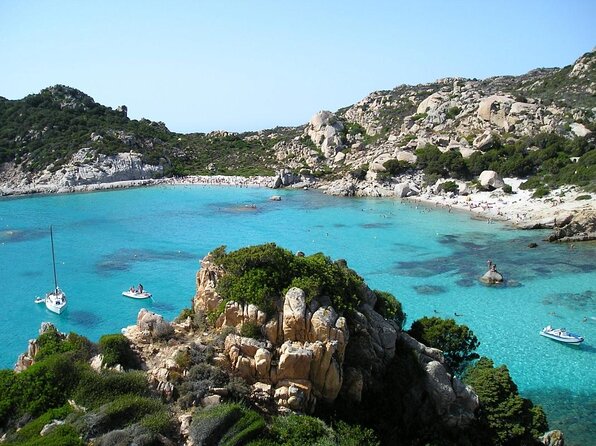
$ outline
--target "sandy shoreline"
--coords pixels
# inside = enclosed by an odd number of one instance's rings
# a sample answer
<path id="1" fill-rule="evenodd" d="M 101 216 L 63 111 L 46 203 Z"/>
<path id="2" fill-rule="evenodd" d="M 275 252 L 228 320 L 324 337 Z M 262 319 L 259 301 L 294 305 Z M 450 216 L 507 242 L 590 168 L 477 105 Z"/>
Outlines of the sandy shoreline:
<path id="1" fill-rule="evenodd" d="M 449 211 L 454 209 L 470 213 L 473 218 L 485 219 L 488 223 L 498 220 L 506 222 L 515 227 L 523 229 L 546 228 L 554 228 L 567 223 L 573 214 L 582 211 L 595 211 L 596 199 L 592 198 L 588 200 L 577 200 L 578 196 L 587 194 L 572 186 L 566 186 L 555 191 L 543 198 L 532 198 L 532 191 L 518 189 L 522 180 L 506 178 L 505 183 L 512 185 L 513 194 L 506 194 L 500 190 L 475 192 L 463 196 L 448 194 L 422 194 L 418 196 L 409 197 L 408 200 L 425 203 L 432 206 L 445 208 Z"/>
<path id="2" fill-rule="evenodd" d="M 521 229 L 546 228 L 555 228 L 568 222 L 573 214 L 581 211 L 594 212 L 596 205 L 596 199 L 576 200 L 579 195 L 588 195 L 573 186 L 565 186 L 542 198 L 532 198 L 532 192 L 519 189 L 522 180 L 506 177 L 505 182 L 513 187 L 513 194 L 505 194 L 502 190 L 473 192 L 467 195 L 457 195 L 450 193 L 432 194 L 427 187 L 422 189 L 421 194 L 401 199 L 406 201 L 423 203 L 429 206 L 442 208 L 448 211 L 455 210 L 467 212 L 474 218 L 487 220 L 488 223 L 499 220 Z M 143 179 L 72 186 L 63 186 L 52 184 L 34 185 L 12 189 L 0 188 L 0 196 L 11 197 L 34 194 L 75 193 L 161 185 L 191 185 L 272 188 L 277 177 L 271 176 L 261 176 L 249 177 L 216 175 L 218 176 L 194 176 L 151 179 Z M 314 189 L 326 189 L 328 182 L 311 184 Z M 391 189 L 385 188 L 385 198 L 397 198 Z"/>

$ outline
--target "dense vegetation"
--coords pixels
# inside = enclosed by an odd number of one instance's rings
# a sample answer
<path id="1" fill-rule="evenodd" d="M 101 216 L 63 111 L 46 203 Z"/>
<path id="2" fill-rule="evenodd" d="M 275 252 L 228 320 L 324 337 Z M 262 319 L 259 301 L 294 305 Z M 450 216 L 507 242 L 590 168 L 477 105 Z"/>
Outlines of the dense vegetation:
<path id="1" fill-rule="evenodd" d="M 483 357 L 473 366 L 468 369 L 464 378 L 464 382 L 472 386 L 478 395 L 481 403 L 481 408 L 479 416 L 479 429 L 484 433 L 487 444 L 500 445 L 515 445 L 532 444 L 539 435 L 546 431 L 548 427 L 545 414 L 540 406 L 534 406 L 531 401 L 519 396 L 516 385 L 512 380 L 506 366 L 495 367 L 491 360 Z"/>
<path id="2" fill-rule="evenodd" d="M 141 439 L 138 444 L 151 444 L 161 435 L 173 435 L 173 426 L 167 406 L 154 396 L 149 388 L 145 374 L 137 371 L 115 372 L 107 370 L 96 372 L 89 367 L 88 361 L 100 348 L 85 338 L 72 333 L 65 337 L 51 327 L 38 338 L 39 350 L 35 357 L 35 363 L 21 373 L 5 370 L 0 371 L 0 429 L 8 434 L 6 444 L 33 445 L 82 445 L 92 438 L 100 438 L 99 444 L 118 444 L 112 438 Z M 64 422 L 42 438 L 38 436 L 42 428 L 54 420 L 63 420 Z M 120 356 L 119 361 L 133 363 L 132 359 Z"/>
<path id="3" fill-rule="evenodd" d="M 14 161 L 29 171 L 36 172 L 50 166 L 55 172 L 76 152 L 82 148 L 87 147 L 106 155 L 132 151 L 142 154 L 144 162 L 151 164 L 163 164 L 166 175 L 212 174 L 241 175 L 272 174 L 273 154 L 271 148 L 278 140 L 269 136 L 272 130 L 261 135 L 217 133 L 211 134 L 177 134 L 169 131 L 163 123 L 157 123 L 145 119 L 131 120 L 126 115 L 126 111 L 115 110 L 97 103 L 89 96 L 78 90 L 60 84 L 19 100 L 9 100 L 0 97 L 0 162 Z"/>
<path id="4" fill-rule="evenodd" d="M 596 190 L 596 139 L 592 136 L 569 139 L 553 134 L 539 134 L 532 137 L 523 138 L 513 142 L 504 143 L 497 137 L 492 145 L 483 152 L 476 152 L 466 159 L 457 151 L 441 152 L 436 146 L 428 145 L 416 151 L 418 157 L 417 167 L 423 171 L 427 177 L 427 182 L 432 183 L 438 178 L 452 178 L 468 180 L 478 176 L 483 170 L 494 170 L 504 177 L 529 178 L 522 187 L 535 189 L 541 187 L 548 189 L 558 187 L 565 184 L 575 184 L 591 191 Z"/>
<path id="5" fill-rule="evenodd" d="M 460 374 L 471 361 L 479 357 L 475 351 L 480 344 L 473 332 L 467 326 L 458 324 L 452 319 L 444 319 L 436 317 L 423 317 L 413 323 L 408 333 L 420 342 L 428 346 L 442 350 L 444 354 L 446 364 L 455 373 Z"/>
<path id="6" fill-rule="evenodd" d="M 219 283 L 217 290 L 224 299 L 222 310 L 226 302 L 232 300 L 245 303 L 253 303 L 263 310 L 270 312 L 274 309 L 275 301 L 284 295 L 287 290 L 293 287 L 298 287 L 305 291 L 307 302 L 318 296 L 325 296 L 330 299 L 332 305 L 340 312 L 356 308 L 363 298 L 363 279 L 346 266 L 344 261 L 334 261 L 320 253 L 309 256 L 297 256 L 289 251 L 270 243 L 241 249 L 229 253 L 225 253 L 225 247 L 221 247 L 213 251 L 214 261 L 224 267 L 226 274 Z"/>

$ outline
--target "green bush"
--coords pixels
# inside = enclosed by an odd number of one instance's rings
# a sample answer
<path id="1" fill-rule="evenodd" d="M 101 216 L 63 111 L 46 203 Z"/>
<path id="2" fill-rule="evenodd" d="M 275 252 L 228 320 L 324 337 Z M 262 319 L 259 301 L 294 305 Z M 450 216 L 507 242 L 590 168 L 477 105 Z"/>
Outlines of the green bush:
<path id="1" fill-rule="evenodd" d="M 61 407 L 49 410 L 42 415 L 28 423 L 20 429 L 12 436 L 9 439 L 10 442 L 24 442 L 33 439 L 38 436 L 40 432 L 46 424 L 50 423 L 53 420 L 63 420 L 68 414 L 72 412 L 72 409 L 68 404 Z"/>
<path id="2" fill-rule="evenodd" d="M 453 193 L 457 193 L 459 192 L 459 188 L 457 184 L 453 181 L 445 181 L 442 185 L 443 191 L 448 193 L 453 192 Z"/>
<path id="3" fill-rule="evenodd" d="M 72 426 L 65 424 L 57 427 L 47 435 L 43 437 L 38 437 L 32 438 L 24 442 L 17 443 L 22 446 L 86 446 L 85 442 L 79 438 L 79 434 L 77 432 Z"/>
<path id="4" fill-rule="evenodd" d="M 408 333 L 413 337 L 422 343 L 430 347 L 437 348 L 443 351 L 446 363 L 453 372 L 461 373 L 469 361 L 479 358 L 475 351 L 480 344 L 473 332 L 465 325 L 459 325 L 452 319 L 444 319 L 436 317 L 423 317 L 413 323 Z"/>
<path id="5" fill-rule="evenodd" d="M 147 396 L 150 394 L 146 376 L 144 372 L 134 371 L 123 373 L 107 370 L 98 373 L 92 370 L 88 369 L 81 374 L 80 379 L 72 395 L 73 398 L 78 404 L 88 408 L 97 408 L 104 404 L 109 402 L 122 395 L 132 394 L 142 396 Z"/>
<path id="6" fill-rule="evenodd" d="M 187 318 L 191 317 L 191 319 L 194 315 L 194 314 L 193 310 L 189 308 L 184 308 L 176 318 L 175 322 L 181 323 L 179 322 L 184 322 Z"/>
<path id="7" fill-rule="evenodd" d="M 512 186 L 508 184 L 504 184 L 504 186 L 502 188 L 503 192 L 507 194 L 512 194 L 513 192 Z"/>
<path id="8" fill-rule="evenodd" d="M 380 444 L 373 430 L 356 425 L 351 425 L 342 421 L 338 421 L 333 427 L 335 434 L 336 444 L 339 446 L 379 446 Z"/>
<path id="9" fill-rule="evenodd" d="M 305 415 L 300 415 L 292 414 L 285 416 L 276 416 L 269 427 L 270 436 L 281 444 L 289 446 L 297 446 L 327 444 L 334 444 L 334 431 L 329 427 L 320 419 Z"/>
<path id="10" fill-rule="evenodd" d="M 537 436 L 547 431 L 548 427 L 544 413 L 539 406 L 534 406 L 530 401 L 519 396 L 517 387 L 511 378 L 506 366 L 495 367 L 491 360 L 483 357 L 473 366 L 468 369 L 463 378 L 465 383 L 473 387 L 479 398 L 481 407 L 480 413 L 480 430 L 486 444 L 501 445 L 534 444 Z"/>
<path id="11" fill-rule="evenodd" d="M 446 111 L 446 118 L 449 119 L 454 119 L 461 111 L 459 107 L 455 106 L 451 107 Z"/>
<path id="12" fill-rule="evenodd" d="M 253 322 L 248 321 L 243 323 L 240 329 L 240 335 L 244 337 L 250 337 L 248 338 L 258 339 L 262 337 L 261 329 L 259 325 Z"/>
<path id="13" fill-rule="evenodd" d="M 130 341 L 123 334 L 110 334 L 104 335 L 99 339 L 99 345 L 100 351 L 103 356 L 103 364 L 107 367 L 111 367 L 120 364 L 126 369 L 130 369 L 138 367 L 138 360 L 135 354 L 130 347 Z"/>
<path id="14" fill-rule="evenodd" d="M 134 395 L 121 395 L 111 402 L 104 404 L 98 411 L 98 417 L 93 413 L 89 414 L 88 420 L 92 420 L 91 428 L 93 433 L 104 433 L 115 429 L 122 428 L 145 419 L 146 416 L 161 413 L 167 410 L 161 402 L 152 398 Z M 148 424 L 152 424 L 151 418 Z"/>
<path id="15" fill-rule="evenodd" d="M 550 194 L 550 190 L 546 187 L 545 186 L 541 186 L 537 188 L 536 188 L 533 194 L 532 193 L 532 198 L 542 198 Z"/>
<path id="16" fill-rule="evenodd" d="M 591 195 L 587 194 L 583 194 L 576 197 L 576 200 L 590 200 L 592 198 Z"/>
<path id="17" fill-rule="evenodd" d="M 233 301 L 256 304 L 261 310 L 271 313 L 275 306 L 275 302 L 294 284 L 299 284 L 305 287 L 308 301 L 320 294 L 330 297 L 334 307 L 340 312 L 356 308 L 362 299 L 361 288 L 364 280 L 352 270 L 319 253 L 305 257 L 294 256 L 290 251 L 278 247 L 272 243 L 239 249 L 229 253 L 219 250 L 215 257 L 227 273 L 218 283 L 217 290 L 224 299 L 217 312 L 209 316 L 214 320 L 224 310 L 226 301 Z"/>
<path id="18" fill-rule="evenodd" d="M 406 315 L 403 311 L 401 303 L 390 293 L 378 290 L 373 290 L 374 294 L 376 295 L 377 299 L 374 309 L 385 318 L 393 320 L 397 323 L 398 327 L 403 328 L 406 321 Z"/>
<path id="19" fill-rule="evenodd" d="M 19 413 L 28 413 L 34 416 L 38 416 L 50 409 L 64 405 L 71 392 L 77 384 L 81 374 L 88 366 L 79 364 L 73 361 L 72 355 L 66 354 L 55 354 L 40 362 L 35 363 L 24 371 L 17 375 L 16 388 L 18 389 L 16 399 Z"/>
<path id="20" fill-rule="evenodd" d="M 190 438 L 197 444 L 203 444 L 227 446 L 240 446 L 257 437 L 264 429 L 265 423 L 262 417 L 255 412 L 237 403 L 226 403 L 195 411 L 190 428 Z"/>

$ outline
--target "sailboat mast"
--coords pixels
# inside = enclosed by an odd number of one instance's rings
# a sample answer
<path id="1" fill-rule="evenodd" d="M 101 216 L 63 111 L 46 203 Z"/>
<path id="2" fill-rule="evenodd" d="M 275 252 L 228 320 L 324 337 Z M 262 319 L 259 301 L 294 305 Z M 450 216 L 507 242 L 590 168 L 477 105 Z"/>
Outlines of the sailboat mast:
<path id="1" fill-rule="evenodd" d="M 51 244 L 52 252 L 53 270 L 54 278 L 55 290 L 57 290 L 58 289 L 57 280 L 56 270 L 55 261 L 54 247 L 52 226 L 50 225 Z"/>

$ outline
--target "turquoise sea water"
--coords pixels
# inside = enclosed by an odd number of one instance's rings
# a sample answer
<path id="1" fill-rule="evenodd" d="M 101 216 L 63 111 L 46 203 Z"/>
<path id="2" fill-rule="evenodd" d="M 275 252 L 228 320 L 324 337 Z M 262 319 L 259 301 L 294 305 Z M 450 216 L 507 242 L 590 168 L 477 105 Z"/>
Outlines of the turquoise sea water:
<path id="1" fill-rule="evenodd" d="M 311 191 L 275 191 L 284 198 L 281 202 L 268 201 L 271 190 L 221 187 L 171 186 L 116 191 L 0 200 L 0 282 L 3 286 L 0 320 L 0 367 L 12 367 L 19 353 L 26 349 L 28 339 L 36 337 L 41 321 L 52 321 L 62 332 L 75 331 L 97 341 L 101 334 L 119 332 L 122 327 L 134 324 L 139 308 L 146 307 L 172 320 L 183 308 L 191 305 L 199 259 L 212 249 L 224 243 L 230 249 L 272 241 L 293 251 L 322 252 L 334 258 L 343 258 L 374 288 L 390 291 L 402 302 L 410 322 L 425 315 L 451 317 L 469 326 L 481 341 L 479 353 L 491 357 L 497 365 L 506 363 L 522 394 L 545 406 L 551 427 L 565 430 L 569 445 L 588 445 L 596 436 L 596 355 L 596 269 L 594 244 L 556 245 L 540 242 L 545 233 L 515 231 L 501 225 L 472 220 L 467 214 L 447 212 L 386 199 L 350 199 L 330 197 Z M 69 297 L 69 307 L 62 316 L 54 315 L 32 301 L 53 287 L 48 225 L 53 223 L 59 283 Z M 539 336 L 538 331 L 546 325 L 561 326 L 584 335 L 586 342 L 578 347 L 563 345 Z M 485 287 L 478 282 L 490 257 L 509 281 L 505 287 Z M 140 282 L 155 296 L 152 300 L 135 301 L 121 297 L 121 292 Z M 529 242 L 539 242 L 538 248 L 528 249 Z"/>

